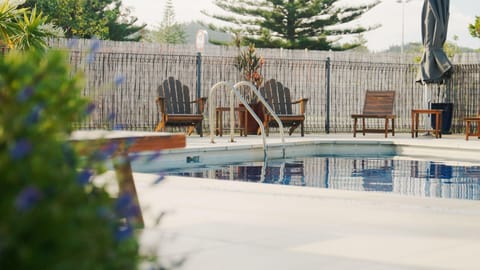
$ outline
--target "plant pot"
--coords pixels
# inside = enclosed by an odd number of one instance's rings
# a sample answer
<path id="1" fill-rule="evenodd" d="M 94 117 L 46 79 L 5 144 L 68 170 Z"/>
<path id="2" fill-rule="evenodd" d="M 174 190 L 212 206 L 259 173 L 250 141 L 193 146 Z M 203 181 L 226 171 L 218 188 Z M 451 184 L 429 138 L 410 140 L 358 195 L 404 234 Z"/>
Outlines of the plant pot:
<path id="1" fill-rule="evenodd" d="M 254 117 L 249 113 L 248 112 L 247 119 L 247 126 L 248 124 L 247 130 L 247 134 L 252 135 L 253 133 L 253 135 L 257 134 L 257 133 L 259 126 Z M 249 104 L 249 105 L 254 111 L 263 123 L 264 117 L 263 108 L 261 103 L 251 103 L 253 104 Z M 239 112 L 240 127 L 244 129 L 244 122 L 245 124 L 244 118 L 244 114 Z M 246 107 L 242 104 L 240 104 L 239 107 Z"/>
<path id="2" fill-rule="evenodd" d="M 453 103 L 432 103 L 431 105 L 431 109 L 439 109 L 443 110 L 442 115 L 442 126 L 441 128 L 442 134 L 451 134 L 450 130 L 451 128 L 452 121 L 453 115 Z M 434 130 L 435 128 L 436 124 L 436 119 L 435 115 L 432 115 L 431 120 L 431 125 Z"/>

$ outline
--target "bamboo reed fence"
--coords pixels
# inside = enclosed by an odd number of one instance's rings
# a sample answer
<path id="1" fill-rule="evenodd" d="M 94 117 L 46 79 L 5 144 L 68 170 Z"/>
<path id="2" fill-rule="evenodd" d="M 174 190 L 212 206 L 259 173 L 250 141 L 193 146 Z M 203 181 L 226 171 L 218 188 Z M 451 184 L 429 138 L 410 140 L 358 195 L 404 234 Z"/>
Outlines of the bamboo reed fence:
<path id="1" fill-rule="evenodd" d="M 191 99 L 195 98 L 198 92 L 200 96 L 207 96 L 212 86 L 221 81 L 237 82 L 241 80 L 240 74 L 234 66 L 235 58 L 238 54 L 238 49 L 229 47 L 207 46 L 200 55 L 193 46 L 182 45 L 178 46 L 147 43 L 57 39 L 49 41 L 51 47 L 68 51 L 71 63 L 75 70 L 83 72 L 86 78 L 86 83 L 83 94 L 91 98 L 96 105 L 96 110 L 86 122 L 77 124 L 79 129 L 113 128 L 135 130 L 153 130 L 159 119 L 158 110 L 155 103 L 158 85 L 169 76 L 175 77 L 190 88 Z M 310 133 L 338 133 L 351 132 L 353 123 L 350 114 L 361 112 L 365 90 L 395 90 L 397 94 L 395 108 L 397 132 L 408 132 L 410 128 L 410 109 L 423 107 L 424 85 L 415 82 L 418 66 L 415 61 L 420 55 L 409 54 L 363 53 L 319 51 L 270 49 L 257 49 L 257 54 L 263 56 L 266 60 L 261 72 L 265 80 L 274 78 L 290 88 L 293 99 L 304 97 L 309 98 L 306 111 L 305 132 Z M 469 53 L 456 55 L 450 59 L 454 65 L 454 75 L 447 83 L 440 85 L 428 85 L 428 89 L 433 93 L 433 102 L 439 102 L 443 96 L 454 105 L 452 128 L 453 133 L 463 132 L 464 128 L 463 117 L 477 114 L 480 109 L 480 54 Z M 228 91 L 219 90 L 215 95 L 217 105 L 228 105 Z M 211 120 L 206 112 L 204 126 L 207 132 Z M 99 44 L 99 48 L 92 50 L 93 44 Z"/>

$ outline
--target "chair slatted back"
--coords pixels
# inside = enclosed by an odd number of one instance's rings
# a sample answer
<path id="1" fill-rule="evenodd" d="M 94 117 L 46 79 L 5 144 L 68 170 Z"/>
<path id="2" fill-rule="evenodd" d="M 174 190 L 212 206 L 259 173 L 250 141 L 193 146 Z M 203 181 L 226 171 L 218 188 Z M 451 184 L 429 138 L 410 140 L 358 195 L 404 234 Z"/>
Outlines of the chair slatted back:
<path id="1" fill-rule="evenodd" d="M 275 113 L 279 115 L 288 115 L 292 114 L 292 108 L 290 92 L 289 88 L 285 87 L 281 83 L 276 81 L 275 79 L 271 79 L 265 83 L 263 87 L 260 88 L 260 92 L 262 96 L 266 99 L 267 103 L 271 106 Z"/>
<path id="2" fill-rule="evenodd" d="M 172 76 L 167 79 L 157 88 L 158 96 L 165 98 L 165 109 L 167 113 L 172 114 L 191 114 L 190 98 L 189 91 L 188 87 L 182 84 L 179 80 L 175 80 Z"/>
<path id="3" fill-rule="evenodd" d="M 366 93 L 363 112 L 364 115 L 391 115 L 393 114 L 395 95 L 395 91 L 367 91 Z"/>

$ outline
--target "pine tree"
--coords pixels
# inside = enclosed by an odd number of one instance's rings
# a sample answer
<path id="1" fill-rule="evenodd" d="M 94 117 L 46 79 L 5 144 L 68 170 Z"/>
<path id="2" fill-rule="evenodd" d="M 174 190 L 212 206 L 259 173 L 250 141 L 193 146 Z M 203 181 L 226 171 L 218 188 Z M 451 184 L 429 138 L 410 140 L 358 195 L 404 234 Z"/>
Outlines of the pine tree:
<path id="1" fill-rule="evenodd" d="M 220 27 L 210 24 L 209 28 L 231 33 L 242 32 L 246 44 L 253 43 L 257 47 L 297 49 L 336 50 L 348 49 L 360 45 L 355 43 L 342 47 L 335 46 L 334 43 L 338 41 L 341 36 L 359 34 L 379 26 L 375 26 L 367 28 L 359 26 L 347 26 L 346 24 L 353 21 L 378 4 L 378 0 L 372 3 L 355 6 L 342 6 L 338 5 L 339 0 L 214 0 L 214 4 L 227 12 L 222 14 L 212 14 L 207 11 L 201 11 L 206 15 L 229 25 Z"/>
<path id="2" fill-rule="evenodd" d="M 175 21 L 175 11 L 171 0 L 167 0 L 165 7 L 163 18 L 158 28 L 152 31 L 151 35 L 153 41 L 161 43 L 176 44 L 182 44 L 186 43 L 186 33 L 183 24 L 180 24 Z"/>
<path id="3" fill-rule="evenodd" d="M 140 41 L 142 38 L 142 33 L 147 24 L 136 25 L 139 19 L 131 15 L 131 9 L 127 7 L 122 7 L 121 2 L 117 2 L 114 11 L 117 16 L 112 16 L 110 20 L 107 25 L 109 30 L 108 39 L 116 41 Z"/>

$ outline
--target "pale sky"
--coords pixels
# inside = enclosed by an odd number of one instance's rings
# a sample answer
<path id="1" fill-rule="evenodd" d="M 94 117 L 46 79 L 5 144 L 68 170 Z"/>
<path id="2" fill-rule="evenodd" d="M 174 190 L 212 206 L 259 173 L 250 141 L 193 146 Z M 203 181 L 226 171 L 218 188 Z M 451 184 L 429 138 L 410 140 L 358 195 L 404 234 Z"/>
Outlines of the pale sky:
<path id="1" fill-rule="evenodd" d="M 423 0 L 403 0 L 405 3 L 398 3 L 403 1 L 401 0 L 382 0 L 380 4 L 366 14 L 359 20 L 358 24 L 364 26 L 381 24 L 381 27 L 373 31 L 364 33 L 364 36 L 368 41 L 367 45 L 371 51 L 379 51 L 387 49 L 393 45 L 402 45 L 402 32 L 404 43 L 415 42 L 421 42 L 421 29 L 420 23 Z M 450 16 L 448 34 L 448 40 L 453 41 L 453 36 L 458 36 L 457 44 L 459 45 L 476 49 L 480 48 L 480 39 L 471 37 L 468 31 L 468 24 L 475 22 L 475 16 L 480 16 L 480 0 L 450 0 Z M 187 23 L 196 20 L 211 21 L 211 18 L 204 16 L 199 10 L 222 11 L 209 0 L 172 0 L 174 7 L 177 22 Z M 138 18 L 140 22 L 146 23 L 151 27 L 158 25 L 162 19 L 166 0 L 122 0 L 124 6 L 132 7 L 134 16 Z M 344 0 L 348 5 L 352 5 L 361 2 L 365 0 Z M 402 20 L 404 23 L 404 30 L 402 31 Z"/>

